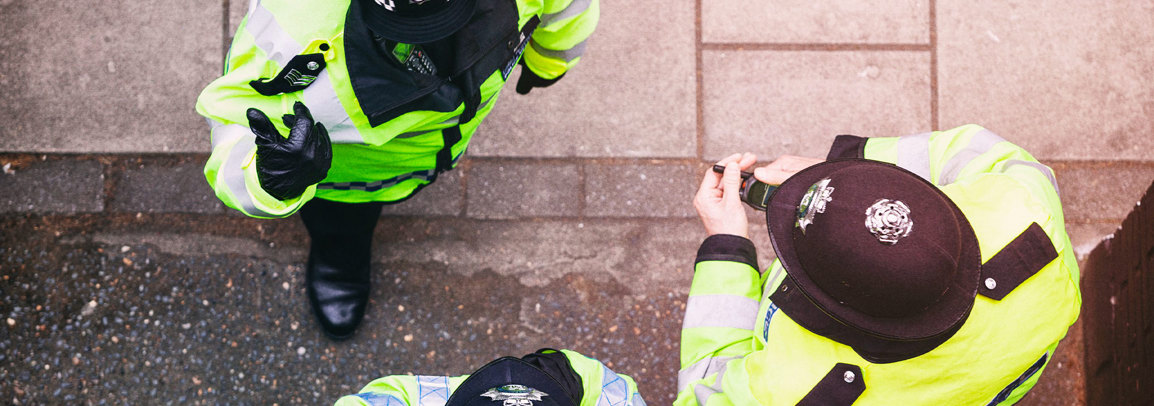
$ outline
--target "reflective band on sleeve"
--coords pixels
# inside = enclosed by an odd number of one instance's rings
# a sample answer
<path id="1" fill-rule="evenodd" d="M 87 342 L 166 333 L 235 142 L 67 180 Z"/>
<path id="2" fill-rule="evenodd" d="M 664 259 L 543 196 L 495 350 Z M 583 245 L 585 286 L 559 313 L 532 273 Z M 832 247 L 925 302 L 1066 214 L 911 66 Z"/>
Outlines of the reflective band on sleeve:
<path id="1" fill-rule="evenodd" d="M 966 147 L 952 156 L 940 171 L 937 184 L 940 186 L 948 185 L 956 181 L 959 174 L 970 162 L 989 151 L 997 144 L 1006 140 L 991 132 L 984 129 L 973 135 Z"/>
<path id="2" fill-rule="evenodd" d="M 317 77 L 300 95 L 314 118 L 325 126 L 333 143 L 350 143 L 363 144 L 364 140 L 348 115 L 334 90 L 328 70 L 324 70 Z M 250 14 L 246 28 L 254 38 L 255 44 L 271 59 L 284 66 L 304 48 L 277 23 L 274 15 L 257 1 Z"/>
<path id="3" fill-rule="evenodd" d="M 599 399 L 596 404 L 599 406 L 625 406 L 628 399 L 628 383 L 614 372 L 607 367 L 603 366 L 603 371 L 602 388 Z"/>
<path id="4" fill-rule="evenodd" d="M 682 391 L 690 384 L 695 381 L 702 379 L 714 373 L 721 374 L 725 371 L 728 362 L 739 357 L 712 357 L 701 360 L 688 367 L 681 370 L 678 374 L 678 392 Z"/>
<path id="5" fill-rule="evenodd" d="M 544 27 L 549 25 L 554 22 L 574 17 L 587 10 L 592 0 L 574 0 L 564 9 L 554 13 L 545 14 L 541 16 L 541 26 Z"/>
<path id="6" fill-rule="evenodd" d="M 257 0 L 250 11 L 245 28 L 254 38 L 255 45 L 263 51 L 270 60 L 276 61 L 280 65 L 284 67 L 303 47 L 298 43 L 282 29 L 277 22 L 274 15 Z"/>
<path id="7" fill-rule="evenodd" d="M 694 387 L 694 394 L 699 406 L 704 406 L 707 404 L 709 397 L 716 393 L 722 393 L 722 379 L 725 373 L 725 370 L 720 370 L 716 377 L 713 385 L 707 386 L 703 384 L 699 384 Z"/>
<path id="8" fill-rule="evenodd" d="M 647 406 L 647 404 L 639 392 L 634 392 L 632 397 L 632 401 L 630 402 L 630 406 Z"/>
<path id="9" fill-rule="evenodd" d="M 241 137 L 232 147 L 227 158 L 220 169 L 217 176 L 223 176 L 227 186 L 241 210 L 250 216 L 271 218 L 280 217 L 257 208 L 246 186 L 244 168 L 242 167 L 245 161 L 255 148 L 255 136 L 250 133 L 245 137 Z"/>
<path id="10" fill-rule="evenodd" d="M 418 406 L 444 406 L 449 397 L 449 380 L 447 376 L 431 376 L 417 375 L 417 383 L 419 387 L 419 391 Z"/>
<path id="11" fill-rule="evenodd" d="M 748 330 L 752 331 L 759 308 L 759 302 L 745 297 L 732 295 L 702 295 L 698 296 L 690 296 L 687 301 L 686 312 L 682 329 L 701 327 L 723 327 Z"/>
<path id="12" fill-rule="evenodd" d="M 924 133 L 915 135 L 905 136 L 898 139 L 896 147 L 897 151 L 897 165 L 914 173 L 932 183 L 930 168 L 929 151 L 929 143 L 932 133 Z"/>
<path id="13" fill-rule="evenodd" d="M 1023 165 L 1035 168 L 1048 178 L 1054 188 L 1056 193 L 1060 192 L 1055 176 L 1051 168 L 1041 163 L 1021 160 L 1008 160 L 1004 166 L 1003 171 L 1007 170 L 1012 167 L 1018 165 Z"/>
<path id="14" fill-rule="evenodd" d="M 551 50 L 539 45 L 535 40 L 531 40 L 530 45 L 534 51 L 543 56 L 555 59 L 563 60 L 567 62 L 571 62 L 577 58 L 583 55 L 586 47 L 587 41 L 583 41 L 566 50 Z"/>
<path id="15" fill-rule="evenodd" d="M 402 400 L 388 394 L 368 392 L 366 393 L 361 393 L 353 395 L 363 400 L 367 403 L 373 406 L 409 406 Z"/>
<path id="16" fill-rule="evenodd" d="M 211 135 L 211 142 L 213 149 L 221 145 L 232 143 L 241 138 L 247 137 L 255 143 L 255 136 L 248 127 L 237 124 L 230 124 L 213 128 Z M 211 123 L 216 121 L 209 120 Z"/>

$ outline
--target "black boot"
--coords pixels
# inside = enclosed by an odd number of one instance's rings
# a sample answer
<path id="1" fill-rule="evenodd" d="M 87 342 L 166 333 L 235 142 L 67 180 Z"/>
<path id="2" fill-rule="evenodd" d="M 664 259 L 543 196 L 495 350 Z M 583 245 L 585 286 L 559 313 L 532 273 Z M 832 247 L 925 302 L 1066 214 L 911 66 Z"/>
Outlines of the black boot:
<path id="1" fill-rule="evenodd" d="M 342 340 L 350 337 L 362 320 L 370 292 L 371 238 L 381 212 L 382 203 L 342 203 L 313 198 L 298 211 L 310 235 L 311 243 L 305 279 L 310 303 L 324 333 L 334 340 Z"/>

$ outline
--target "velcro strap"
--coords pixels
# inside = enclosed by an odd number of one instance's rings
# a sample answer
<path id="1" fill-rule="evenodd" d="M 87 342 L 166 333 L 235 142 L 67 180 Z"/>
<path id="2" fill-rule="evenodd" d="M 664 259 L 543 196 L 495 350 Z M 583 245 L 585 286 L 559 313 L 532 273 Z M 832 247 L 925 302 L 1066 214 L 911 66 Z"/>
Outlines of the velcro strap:
<path id="1" fill-rule="evenodd" d="M 837 363 L 817 385 L 810 390 L 808 394 L 796 405 L 801 406 L 828 406 L 851 405 L 859 398 L 866 388 L 860 367 L 851 364 Z"/>
<path id="2" fill-rule="evenodd" d="M 989 260 L 981 266 L 981 280 L 979 284 L 979 294 L 995 300 L 1001 300 L 1022 283 L 1059 256 L 1047 233 L 1036 223 L 1032 223 L 1029 227 Z"/>

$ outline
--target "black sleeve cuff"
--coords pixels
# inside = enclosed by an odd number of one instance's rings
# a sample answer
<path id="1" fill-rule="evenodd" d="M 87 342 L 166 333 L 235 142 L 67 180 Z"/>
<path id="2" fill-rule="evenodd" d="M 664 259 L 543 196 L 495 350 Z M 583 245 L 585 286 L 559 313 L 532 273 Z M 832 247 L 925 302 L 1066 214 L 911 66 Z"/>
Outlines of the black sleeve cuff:
<path id="1" fill-rule="evenodd" d="M 760 271 L 757 262 L 756 248 L 750 240 L 746 238 L 734 235 L 726 234 L 716 234 L 706 238 L 700 247 L 698 251 L 695 263 L 699 263 L 705 261 L 727 261 L 744 263 L 752 267 L 756 270 Z"/>
<path id="2" fill-rule="evenodd" d="M 831 160 L 841 158 L 864 158 L 864 149 L 868 138 L 851 135 L 838 135 L 832 145 L 826 159 Z"/>

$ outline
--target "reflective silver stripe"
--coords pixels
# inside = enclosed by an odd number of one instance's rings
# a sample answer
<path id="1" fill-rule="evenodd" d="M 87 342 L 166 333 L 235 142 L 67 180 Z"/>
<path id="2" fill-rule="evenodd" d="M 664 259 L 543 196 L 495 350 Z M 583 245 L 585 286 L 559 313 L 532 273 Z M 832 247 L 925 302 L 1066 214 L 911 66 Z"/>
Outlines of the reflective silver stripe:
<path id="1" fill-rule="evenodd" d="M 375 406 L 409 406 L 402 400 L 389 394 L 370 392 L 355 394 L 354 396 L 361 399 L 370 405 Z"/>
<path id="2" fill-rule="evenodd" d="M 679 371 L 678 376 L 678 393 L 688 387 L 692 382 L 702 379 L 714 373 L 720 374 L 724 372 L 728 362 L 739 357 L 730 356 L 728 357 L 712 357 L 698 361 L 692 365 Z"/>
<path id="3" fill-rule="evenodd" d="M 583 41 L 566 50 L 554 50 L 545 48 L 537 43 L 534 39 L 530 41 L 530 46 L 540 55 L 555 59 L 563 60 L 567 62 L 570 62 L 579 57 L 582 56 L 585 50 L 587 41 Z"/>
<path id="4" fill-rule="evenodd" d="M 701 327 L 724 327 L 749 330 L 753 330 L 754 320 L 756 320 L 759 308 L 759 302 L 745 297 L 732 295 L 701 295 L 697 296 L 690 296 L 687 301 L 687 308 L 682 329 Z"/>
<path id="5" fill-rule="evenodd" d="M 247 136 L 254 141 L 253 143 L 255 146 L 255 135 L 253 135 L 249 128 L 238 124 L 230 124 L 217 127 L 214 128 L 211 134 L 211 140 L 212 148 L 230 143 L 236 140 Z"/>
<path id="6" fill-rule="evenodd" d="M 607 367 L 603 365 L 603 373 L 602 386 L 600 396 L 596 404 L 599 406 L 617 406 L 626 405 L 629 393 L 628 383 L 614 372 Z"/>
<path id="7" fill-rule="evenodd" d="M 447 376 L 430 376 L 418 375 L 417 380 L 419 391 L 418 406 L 444 406 L 449 397 L 449 380 Z"/>
<path id="8" fill-rule="evenodd" d="M 564 9 L 554 13 L 545 14 L 541 16 L 541 26 L 543 27 L 553 23 L 554 22 L 566 19 L 576 16 L 586 11 L 591 3 L 591 0 L 574 0 Z"/>
<path id="9" fill-rule="evenodd" d="M 220 127 L 226 125 L 223 123 L 210 118 L 206 117 L 205 119 L 208 124 L 210 128 L 210 130 L 214 130 Z"/>
<path id="10" fill-rule="evenodd" d="M 245 29 L 253 36 L 255 45 L 265 52 L 268 58 L 277 62 L 282 66 L 286 65 L 303 47 L 290 36 L 280 27 L 272 13 L 261 5 L 259 0 L 257 0 L 251 7 Z"/>
<path id="11" fill-rule="evenodd" d="M 226 184 L 243 211 L 250 216 L 265 217 L 281 217 L 266 212 L 256 207 L 248 190 L 245 183 L 245 174 L 242 166 L 250 151 L 255 150 L 255 135 L 249 133 L 247 137 L 241 137 L 232 148 L 227 158 L 218 171 L 218 177 L 224 177 Z"/>
<path id="12" fill-rule="evenodd" d="M 1035 168 L 1048 178 L 1054 188 L 1055 192 L 1060 194 L 1060 192 L 1056 178 L 1051 168 L 1043 164 L 1036 162 L 1017 160 L 1008 160 L 1004 166 L 1003 171 L 1007 170 L 1012 167 L 1018 165 L 1023 165 Z"/>
<path id="13" fill-rule="evenodd" d="M 726 371 L 724 370 L 719 371 L 713 385 L 707 386 L 703 384 L 700 384 L 694 387 L 694 394 L 698 404 L 702 406 L 706 405 L 709 397 L 716 393 L 722 393 L 722 379 Z"/>
<path id="14" fill-rule="evenodd" d="M 305 104 L 316 121 L 324 124 L 333 143 L 352 143 L 363 144 L 364 140 L 359 131 L 352 122 L 334 90 L 328 70 L 324 70 L 317 77 L 301 94 Z M 273 14 L 267 9 L 261 6 L 259 0 L 251 8 L 247 30 L 253 35 L 255 44 L 271 59 L 284 66 L 304 48 L 278 24 Z"/>
<path id="15" fill-rule="evenodd" d="M 897 142 L 897 165 L 916 174 L 932 183 L 930 168 L 929 153 L 929 141 L 932 134 L 929 133 L 920 134 L 900 137 Z"/>
<path id="16" fill-rule="evenodd" d="M 348 115 L 333 88 L 328 70 L 323 70 L 312 84 L 302 91 L 302 98 L 316 121 L 323 124 L 326 128 L 333 143 L 341 143 L 364 144 L 364 139 Z"/>
<path id="17" fill-rule="evenodd" d="M 989 151 L 995 145 L 1005 141 L 1004 139 L 990 131 L 984 129 L 973 135 L 966 147 L 952 156 L 939 173 L 937 185 L 942 186 L 950 184 L 956 181 L 958 176 L 962 169 L 975 159 Z"/>
<path id="18" fill-rule="evenodd" d="M 634 392 L 632 396 L 632 399 L 630 403 L 630 406 L 647 406 L 647 404 L 639 392 Z"/>

